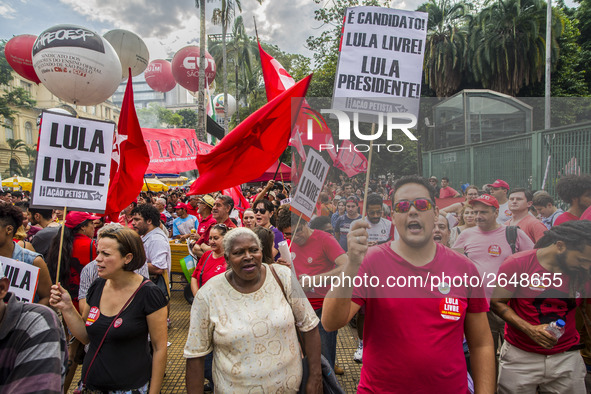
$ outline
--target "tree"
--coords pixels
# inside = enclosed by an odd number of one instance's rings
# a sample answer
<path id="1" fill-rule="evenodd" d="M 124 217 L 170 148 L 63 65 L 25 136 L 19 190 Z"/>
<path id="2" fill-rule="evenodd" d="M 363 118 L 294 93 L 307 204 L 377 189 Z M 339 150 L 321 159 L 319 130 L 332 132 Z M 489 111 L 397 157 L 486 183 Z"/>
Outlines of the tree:
<path id="1" fill-rule="evenodd" d="M 484 87 L 503 93 L 515 96 L 523 86 L 538 82 L 543 79 L 545 67 L 545 37 L 546 5 L 540 0 L 496 0 L 477 15 L 470 27 L 470 32 L 468 54 L 468 65 L 474 79 Z M 553 12 L 552 56 L 555 67 L 559 52 L 558 39 L 562 32 L 563 21 L 561 15 Z"/>
<path id="2" fill-rule="evenodd" d="M 428 12 L 427 37 L 425 46 L 424 69 L 424 80 L 439 98 L 449 96 L 457 92 L 462 82 L 464 76 L 466 63 L 467 39 L 471 17 L 470 11 L 472 7 L 470 3 L 453 3 L 449 0 L 431 0 L 418 8 L 418 11 Z"/>
<path id="3" fill-rule="evenodd" d="M 6 142 L 10 150 L 9 170 L 12 174 L 16 173 L 18 163 L 15 157 L 17 151 L 26 147 L 27 145 L 23 140 L 17 139 L 7 139 Z"/>
<path id="4" fill-rule="evenodd" d="M 175 113 L 183 118 L 181 122 L 178 126 L 181 128 L 187 128 L 194 129 L 197 127 L 198 115 L 196 111 L 188 109 L 182 109 L 178 111 Z"/>
<path id="5" fill-rule="evenodd" d="M 591 91 L 591 72 L 586 72 L 586 70 L 591 70 L 591 0 L 575 0 L 579 3 L 579 7 L 576 9 L 575 16 L 578 21 L 578 28 L 580 32 L 580 36 L 578 38 L 578 42 L 581 47 L 581 63 L 580 70 L 585 73 L 585 78 L 589 91 Z"/>
<path id="6" fill-rule="evenodd" d="M 228 24 L 233 19 L 235 12 L 235 7 L 238 7 L 239 11 L 242 12 L 241 4 L 240 0 L 222 0 L 222 8 L 214 10 L 213 21 L 216 24 L 222 24 L 222 51 L 223 55 L 222 70 L 223 80 L 224 106 L 225 132 L 228 132 L 227 114 L 228 110 L 228 100 L 227 96 L 228 92 L 227 79 L 228 79 L 227 68 L 226 37 Z M 260 5 L 263 0 L 257 0 Z"/>

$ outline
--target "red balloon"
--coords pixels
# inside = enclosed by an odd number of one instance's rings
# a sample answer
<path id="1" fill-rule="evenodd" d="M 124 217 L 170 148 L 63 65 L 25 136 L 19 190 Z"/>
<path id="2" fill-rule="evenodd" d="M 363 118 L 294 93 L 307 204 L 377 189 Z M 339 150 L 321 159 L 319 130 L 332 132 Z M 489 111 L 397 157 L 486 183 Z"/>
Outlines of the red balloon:
<path id="1" fill-rule="evenodd" d="M 144 75 L 146 82 L 154 91 L 163 92 L 167 92 L 171 90 L 175 87 L 176 83 L 172 73 L 172 67 L 169 61 L 160 59 L 158 59 L 150 62 L 145 70 Z"/>
<path id="2" fill-rule="evenodd" d="M 172 73 L 177 83 L 188 90 L 192 92 L 198 91 L 199 87 L 199 62 L 200 48 L 196 46 L 187 46 L 178 51 L 174 56 L 172 62 Z M 216 72 L 216 65 L 212 56 L 206 51 L 205 54 L 206 67 L 205 72 L 206 84 L 208 85 L 212 83 L 215 78 Z"/>
<path id="3" fill-rule="evenodd" d="M 37 38 L 37 36 L 25 34 L 14 37 L 7 42 L 5 48 L 5 55 L 6 59 L 15 72 L 24 78 L 38 84 L 41 82 L 34 69 L 32 62 L 32 52 L 33 46 Z"/>

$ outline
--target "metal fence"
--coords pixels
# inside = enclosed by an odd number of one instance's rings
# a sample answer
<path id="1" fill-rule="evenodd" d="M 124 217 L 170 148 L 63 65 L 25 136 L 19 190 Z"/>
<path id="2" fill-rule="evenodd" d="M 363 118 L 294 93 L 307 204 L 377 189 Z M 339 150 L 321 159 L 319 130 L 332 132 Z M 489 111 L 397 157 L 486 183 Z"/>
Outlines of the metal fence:
<path id="1" fill-rule="evenodd" d="M 534 190 L 544 189 L 556 198 L 555 185 L 562 175 L 591 173 L 591 121 L 568 126 L 538 131 L 519 136 L 505 138 L 484 143 L 479 143 L 452 148 L 441 149 L 423 153 L 423 176 L 428 177 L 433 175 L 439 178 L 446 176 L 450 179 L 450 185 L 455 188 L 467 183 L 481 187 L 498 179 L 504 179 L 512 188 L 525 187 Z"/>

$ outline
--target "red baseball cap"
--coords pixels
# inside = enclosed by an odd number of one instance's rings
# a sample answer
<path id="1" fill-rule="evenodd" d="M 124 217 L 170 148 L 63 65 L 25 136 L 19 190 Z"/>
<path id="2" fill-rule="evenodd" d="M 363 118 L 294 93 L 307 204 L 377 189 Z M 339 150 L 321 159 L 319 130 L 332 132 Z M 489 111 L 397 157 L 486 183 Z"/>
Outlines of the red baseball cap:
<path id="1" fill-rule="evenodd" d="M 508 183 L 500 179 L 497 179 L 494 183 L 485 185 L 488 187 L 499 188 L 504 188 L 508 190 L 510 189 Z"/>
<path id="2" fill-rule="evenodd" d="M 91 214 L 87 212 L 75 211 L 71 211 L 67 213 L 66 218 L 65 226 L 71 229 L 75 228 L 80 224 L 87 220 L 93 220 L 100 219 L 100 217 Z"/>
<path id="3" fill-rule="evenodd" d="M 175 207 L 173 208 L 176 209 L 187 209 L 187 205 L 184 203 L 179 201 Z"/>
<path id="4" fill-rule="evenodd" d="M 488 206 L 491 206 L 497 209 L 499 209 L 499 204 L 496 198 L 490 195 L 486 194 L 482 194 L 482 195 L 477 198 L 478 199 L 470 200 L 469 203 L 470 205 L 474 205 L 474 203 L 480 203 L 484 204 Z"/>

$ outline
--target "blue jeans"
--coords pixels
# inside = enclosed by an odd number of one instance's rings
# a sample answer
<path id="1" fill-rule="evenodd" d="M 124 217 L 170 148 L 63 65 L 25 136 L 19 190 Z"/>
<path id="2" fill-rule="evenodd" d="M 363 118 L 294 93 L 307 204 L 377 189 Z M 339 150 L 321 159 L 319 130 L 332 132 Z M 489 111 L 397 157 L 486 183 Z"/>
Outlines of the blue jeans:
<path id="1" fill-rule="evenodd" d="M 338 331 L 330 332 L 325 331 L 323 327 L 321 321 L 318 325 L 320 335 L 321 343 L 321 353 L 327 360 L 333 369 L 335 364 L 336 359 L 336 355 L 337 335 Z M 314 311 L 320 320 L 322 313 L 322 308 L 318 309 Z"/>

